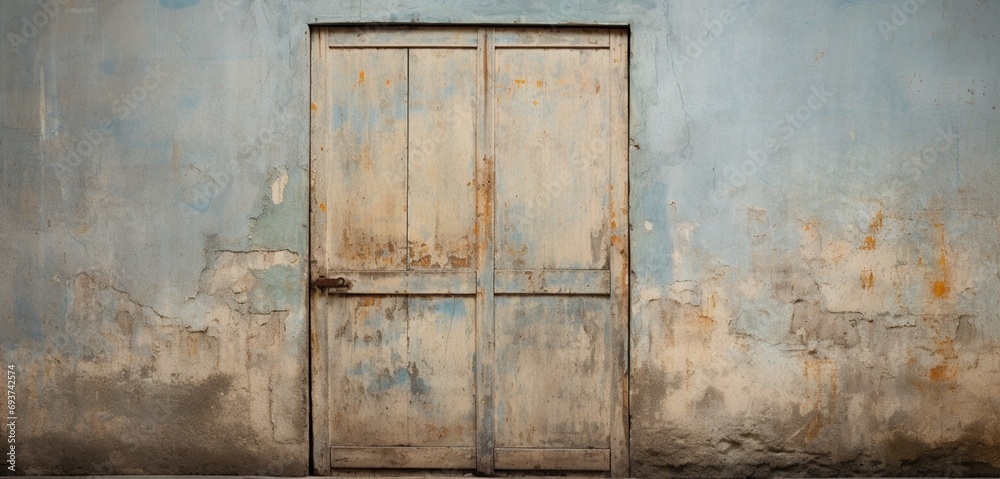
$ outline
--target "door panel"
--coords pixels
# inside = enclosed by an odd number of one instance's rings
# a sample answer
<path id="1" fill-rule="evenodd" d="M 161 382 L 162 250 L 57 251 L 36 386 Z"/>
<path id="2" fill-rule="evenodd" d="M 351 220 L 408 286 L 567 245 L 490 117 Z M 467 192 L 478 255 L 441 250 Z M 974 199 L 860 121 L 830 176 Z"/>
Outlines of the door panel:
<path id="1" fill-rule="evenodd" d="M 497 420 L 496 447 L 565 448 L 608 448 L 610 415 L 608 395 L 593 392 L 610 390 L 608 354 L 610 340 L 609 307 L 607 297 L 548 295 L 544 296 L 499 296 L 496 301 L 497 331 Z"/>
<path id="2" fill-rule="evenodd" d="M 477 62 L 475 50 L 441 49 L 410 49 L 409 54 L 409 74 L 410 84 L 408 187 L 409 193 L 409 264 L 411 269 L 473 269 L 475 261 L 475 153 L 476 145 L 475 128 Z"/>
<path id="3" fill-rule="evenodd" d="M 385 28 L 366 30 L 318 27 L 313 37 L 311 144 L 311 332 L 314 464 L 318 475 L 340 468 L 474 469 L 486 475 L 498 470 L 551 470 L 628 472 L 627 445 L 627 33 L 610 29 L 450 28 Z"/>
<path id="4" fill-rule="evenodd" d="M 475 351 L 474 330 L 474 316 L 475 306 L 473 297 L 440 298 L 436 297 L 412 296 L 410 300 L 409 348 L 410 356 L 410 420 L 408 428 L 409 444 L 429 446 L 471 446 L 475 444 L 475 385 L 472 365 Z"/>
<path id="5" fill-rule="evenodd" d="M 326 90 L 318 104 L 314 120 L 325 127 L 321 135 L 313 134 L 320 151 L 317 157 L 325 159 L 323 168 L 315 171 L 314 197 L 320 199 L 313 214 L 313 256 L 323 259 L 319 267 L 335 270 L 381 269 L 404 269 L 407 257 L 406 175 L 407 143 L 407 50 L 368 50 L 334 49 L 324 57 L 327 67 L 323 73 L 329 76 Z"/>
<path id="6" fill-rule="evenodd" d="M 331 425 L 333 435 L 344 445 L 391 445 L 406 438 L 408 407 L 411 392 L 406 337 L 408 320 L 406 298 L 397 296 L 347 296 L 324 298 L 322 311 L 327 312 L 330 326 L 328 343 L 331 355 L 330 368 L 330 395 L 339 399 L 331 403 Z"/>
<path id="7" fill-rule="evenodd" d="M 474 350 L 472 313 L 474 306 L 471 298 L 453 298 L 351 295 L 342 297 L 330 297 L 325 309 L 329 313 L 331 358 L 329 372 L 330 394 L 338 400 L 331 402 L 333 436 L 341 446 L 471 446 L 474 442 L 474 385 L 471 365 Z"/>
<path id="8" fill-rule="evenodd" d="M 497 183 L 497 269 L 530 269 L 609 268 L 609 150 L 610 128 L 608 82 L 608 49 L 552 49 L 513 48 L 496 50 L 496 141 Z"/>

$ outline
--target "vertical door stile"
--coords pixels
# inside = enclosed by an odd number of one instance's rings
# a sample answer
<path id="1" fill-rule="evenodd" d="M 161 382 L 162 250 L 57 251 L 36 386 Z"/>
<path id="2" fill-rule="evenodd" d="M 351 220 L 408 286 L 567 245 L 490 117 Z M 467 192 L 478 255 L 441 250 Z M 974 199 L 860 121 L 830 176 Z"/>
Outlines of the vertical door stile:
<path id="1" fill-rule="evenodd" d="M 610 94 L 611 136 L 610 146 L 611 172 L 610 216 L 611 246 L 610 265 L 612 277 L 611 288 L 612 311 L 611 366 L 613 380 L 611 389 L 612 413 L 610 432 L 611 463 L 610 468 L 612 477 L 627 477 L 629 473 L 628 417 L 629 413 L 629 349 L 628 345 L 629 313 L 629 227 L 628 202 L 629 196 L 628 173 L 628 55 L 628 31 L 610 30 L 610 59 L 609 60 L 611 88 Z"/>
<path id="2" fill-rule="evenodd" d="M 478 77 L 476 178 L 477 243 L 476 344 L 476 416 L 477 472 L 491 476 L 494 472 L 494 433 L 495 429 L 494 382 L 495 357 L 494 342 L 494 232 L 495 196 L 494 189 L 495 172 L 493 144 L 492 79 L 491 70 L 494 56 L 493 35 L 491 29 L 480 29 L 477 52 L 482 64 L 482 71 Z"/>
<path id="3" fill-rule="evenodd" d="M 313 298 L 310 302 L 310 349 L 312 370 L 310 374 L 312 399 L 311 403 L 313 444 L 312 450 L 315 473 L 321 475 L 329 475 L 331 471 L 330 455 L 331 423 L 329 404 L 329 369 L 325 367 L 328 361 L 326 310 L 321 311 L 317 304 L 320 293 L 308 288 L 309 294 Z M 320 29 L 312 38 L 311 46 L 313 60 L 311 64 L 310 75 L 311 101 L 315 102 L 316 95 L 329 95 L 327 77 L 330 73 L 327 63 L 326 29 Z M 326 174 L 328 169 L 320 168 L 316 161 L 319 157 L 319 147 L 325 137 L 326 125 L 318 108 L 313 109 L 315 103 L 311 103 L 310 112 L 310 191 L 316 192 L 316 173 Z M 314 258 L 322 244 L 312 231 L 310 237 L 310 258 Z M 313 215 L 317 207 L 317 199 L 315 194 L 310 194 L 310 229 L 317 226 Z M 310 265 L 310 282 L 314 273 Z"/>

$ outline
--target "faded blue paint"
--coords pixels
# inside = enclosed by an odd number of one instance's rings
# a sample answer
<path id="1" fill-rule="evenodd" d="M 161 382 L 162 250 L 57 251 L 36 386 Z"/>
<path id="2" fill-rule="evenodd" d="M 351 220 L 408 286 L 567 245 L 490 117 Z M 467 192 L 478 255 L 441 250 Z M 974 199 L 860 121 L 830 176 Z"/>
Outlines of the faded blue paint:
<path id="1" fill-rule="evenodd" d="M 13 341 L 15 337 L 25 340 L 38 340 L 42 339 L 44 335 L 41 318 L 37 315 L 34 305 L 26 298 L 22 297 L 15 300 L 15 307 L 14 305 L 16 334 L 5 334 L 4 339 L 7 347 L 14 347 L 17 343 Z"/>
<path id="2" fill-rule="evenodd" d="M 301 282 L 301 273 L 298 266 L 278 266 L 267 269 L 255 271 L 256 286 L 250 296 L 250 311 L 256 313 L 265 313 L 273 311 L 289 311 L 295 308 L 301 301 L 301 295 L 298 291 L 298 286 Z"/>
<path id="3" fill-rule="evenodd" d="M 381 394 L 399 388 L 408 388 L 413 395 L 421 395 L 426 394 L 430 391 L 430 387 L 425 380 L 411 369 L 416 367 L 412 364 L 408 367 L 400 367 L 393 370 L 386 368 L 376 369 L 372 364 L 359 364 L 346 372 L 350 376 L 358 378 L 366 384 L 366 391 L 370 394 Z M 394 363 L 399 362 L 395 358 Z"/>
<path id="4" fill-rule="evenodd" d="M 101 71 L 106 74 L 113 74 L 116 68 L 116 65 L 114 61 L 110 59 L 105 59 L 101 64 Z"/>
<path id="5" fill-rule="evenodd" d="M 170 9 L 182 9 L 197 5 L 201 3 L 201 0 L 159 0 L 159 4 L 164 7 Z"/>
<path id="6" fill-rule="evenodd" d="M 200 96 L 191 95 L 183 97 L 178 101 L 179 105 L 185 109 L 193 109 L 197 108 L 202 101 L 202 97 Z"/>

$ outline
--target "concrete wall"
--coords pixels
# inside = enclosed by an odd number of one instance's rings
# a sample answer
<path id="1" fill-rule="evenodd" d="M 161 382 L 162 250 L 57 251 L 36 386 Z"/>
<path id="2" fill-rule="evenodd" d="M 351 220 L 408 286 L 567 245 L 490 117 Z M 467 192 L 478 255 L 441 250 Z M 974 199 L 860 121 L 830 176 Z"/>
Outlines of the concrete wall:
<path id="1" fill-rule="evenodd" d="M 993 2 L 910 0 L 860 2 L 531 0 L 315 1 L 160 0 L 156 1 L 26 0 L 0 3 L 0 275 L 0 355 L 17 369 L 19 473 L 187 473 L 306 474 L 308 466 L 307 374 L 308 24 L 350 22 L 621 24 L 631 25 L 631 209 L 632 215 L 631 452 L 634 475 L 891 474 L 1000 474 L 1000 202 L 998 165 L 1000 104 L 1000 4 Z"/>

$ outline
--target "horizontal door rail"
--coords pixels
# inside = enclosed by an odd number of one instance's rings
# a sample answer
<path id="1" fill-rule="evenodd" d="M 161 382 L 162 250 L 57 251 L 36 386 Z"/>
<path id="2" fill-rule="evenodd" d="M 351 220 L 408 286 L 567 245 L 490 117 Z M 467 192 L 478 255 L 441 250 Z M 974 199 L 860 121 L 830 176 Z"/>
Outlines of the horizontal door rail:
<path id="1" fill-rule="evenodd" d="M 479 40 L 478 28 L 457 27 L 451 28 L 442 28 L 361 25 L 354 27 L 339 27 L 331 29 L 327 35 L 327 44 L 329 48 L 477 48 Z M 527 28 L 495 28 L 494 40 L 495 48 L 563 48 L 606 49 L 610 48 L 610 30 L 606 28 L 535 29 Z"/>
<path id="2" fill-rule="evenodd" d="M 476 465 L 475 447 L 415 447 L 331 447 L 331 465 L 335 468 L 364 468 L 379 469 L 384 468 L 407 469 L 435 469 L 439 468 L 466 469 L 474 469 Z"/>
<path id="3" fill-rule="evenodd" d="M 314 279 L 313 286 L 330 294 L 351 294 L 384 295 L 404 294 L 409 295 L 474 295 L 476 291 L 476 273 L 472 271 L 370 271 L 366 272 L 329 272 L 324 276 Z"/>
<path id="4" fill-rule="evenodd" d="M 497 28 L 494 33 L 496 48 L 592 48 L 603 49 L 610 48 L 610 32 L 607 28 L 587 29 L 583 28 L 565 29 Z"/>
<path id="5" fill-rule="evenodd" d="M 536 470 L 540 469 L 549 470 L 606 471 L 610 470 L 610 449 L 566 449 L 524 448 L 497 448 L 495 452 L 496 470 Z"/>
<path id="6" fill-rule="evenodd" d="M 478 48 L 478 28 L 435 28 L 431 29 L 415 27 L 371 26 L 363 26 L 337 28 L 331 29 L 327 35 L 329 48 Z"/>

